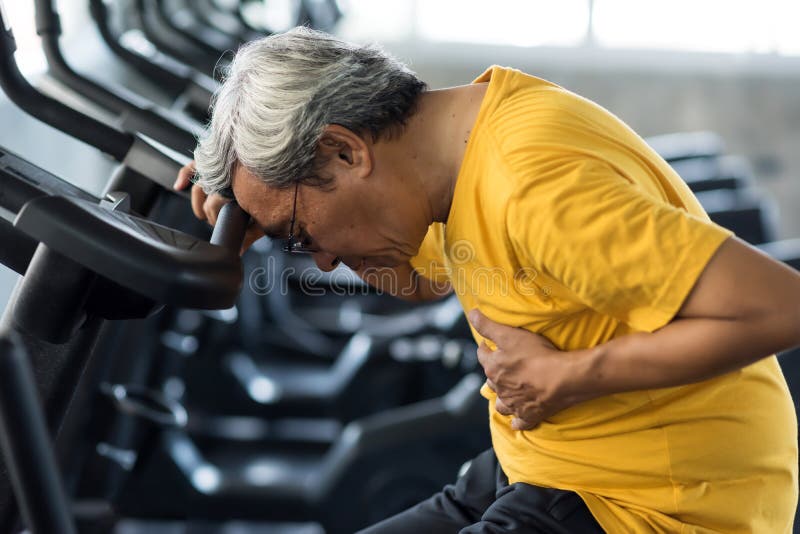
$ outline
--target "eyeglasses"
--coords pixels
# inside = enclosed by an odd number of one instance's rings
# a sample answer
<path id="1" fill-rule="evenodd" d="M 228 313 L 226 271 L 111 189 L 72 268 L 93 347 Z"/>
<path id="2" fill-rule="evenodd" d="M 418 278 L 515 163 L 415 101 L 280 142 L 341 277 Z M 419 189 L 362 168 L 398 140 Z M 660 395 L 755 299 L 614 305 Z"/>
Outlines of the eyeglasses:
<path id="1" fill-rule="evenodd" d="M 301 240 L 297 239 L 294 234 L 294 229 L 296 218 L 297 199 L 298 193 L 299 183 L 296 183 L 293 205 L 292 215 L 290 223 L 290 230 L 288 238 L 283 247 L 283 252 L 291 254 L 312 254 L 318 252 L 318 249 L 305 243 Z"/>

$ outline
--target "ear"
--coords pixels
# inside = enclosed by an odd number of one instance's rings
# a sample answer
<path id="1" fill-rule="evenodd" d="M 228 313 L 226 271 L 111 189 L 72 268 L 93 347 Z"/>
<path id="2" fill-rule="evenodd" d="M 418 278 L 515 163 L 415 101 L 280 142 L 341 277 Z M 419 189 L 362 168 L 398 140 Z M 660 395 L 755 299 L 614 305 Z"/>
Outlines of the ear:
<path id="1" fill-rule="evenodd" d="M 317 146 L 317 156 L 321 163 L 322 172 L 337 177 L 341 175 L 362 178 L 366 177 L 371 173 L 373 166 L 372 152 L 368 143 L 359 135 L 347 128 L 336 124 L 331 124 L 326 126 Z"/>

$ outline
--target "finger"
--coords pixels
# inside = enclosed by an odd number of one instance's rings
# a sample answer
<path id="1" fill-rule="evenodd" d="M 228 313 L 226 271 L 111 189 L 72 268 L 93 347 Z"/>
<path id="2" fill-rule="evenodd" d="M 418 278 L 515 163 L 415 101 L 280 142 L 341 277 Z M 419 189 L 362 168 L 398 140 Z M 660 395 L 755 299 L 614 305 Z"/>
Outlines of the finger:
<path id="1" fill-rule="evenodd" d="M 492 321 L 476 308 L 471 310 L 468 315 L 469 321 L 478 333 L 483 337 L 492 341 L 498 346 L 503 336 L 503 330 L 508 326 Z"/>
<path id="2" fill-rule="evenodd" d="M 491 357 L 493 351 L 489 348 L 485 341 L 482 341 L 477 349 L 477 357 L 481 365 L 484 366 L 488 363 Z"/>
<path id="3" fill-rule="evenodd" d="M 203 190 L 198 186 L 193 186 L 191 190 L 191 203 L 193 212 L 196 217 L 201 220 L 206 220 L 206 215 L 203 207 L 205 203 L 207 196 Z"/>
<path id="4" fill-rule="evenodd" d="M 230 200 L 218 194 L 213 194 L 207 198 L 203 206 L 204 211 L 208 221 L 212 226 L 216 225 L 218 215 L 223 206 L 229 202 Z"/>
<path id="5" fill-rule="evenodd" d="M 527 421 L 516 416 L 512 421 L 511 425 L 514 430 L 524 431 L 525 430 L 531 430 L 537 427 L 538 423 Z"/>
<path id="6" fill-rule="evenodd" d="M 176 180 L 173 186 L 174 189 L 179 190 L 183 190 L 191 183 L 191 179 L 195 173 L 195 162 L 193 161 L 181 168 L 179 172 Z"/>
<path id="7" fill-rule="evenodd" d="M 240 255 L 244 254 L 250 247 L 254 242 L 261 238 L 265 235 L 260 227 L 256 224 L 252 224 L 247 230 L 243 242 L 242 247 L 240 251 Z"/>
<path id="8" fill-rule="evenodd" d="M 498 397 L 495 402 L 495 410 L 502 415 L 509 416 L 514 414 L 513 410 L 509 407 Z"/>

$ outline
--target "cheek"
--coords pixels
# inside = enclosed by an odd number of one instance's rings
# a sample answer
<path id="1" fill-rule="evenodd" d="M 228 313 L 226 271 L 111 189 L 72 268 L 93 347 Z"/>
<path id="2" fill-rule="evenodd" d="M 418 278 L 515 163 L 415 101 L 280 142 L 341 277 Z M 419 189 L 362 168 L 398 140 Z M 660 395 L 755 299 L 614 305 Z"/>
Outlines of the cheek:
<path id="1" fill-rule="evenodd" d="M 313 237 L 324 250 L 334 252 L 341 255 L 366 253 L 370 248 L 370 237 L 369 230 L 359 226 L 354 223 L 342 222 L 338 222 L 331 225 L 321 225 L 319 229 L 313 236 L 319 235 L 319 238 Z"/>
<path id="2" fill-rule="evenodd" d="M 340 209 L 336 206 L 324 206 L 309 213 L 307 220 L 303 221 L 307 232 L 316 243 L 326 251 L 339 251 L 353 239 L 354 223 L 347 210 Z"/>
<path id="3" fill-rule="evenodd" d="M 307 211 L 305 224 L 309 234 L 323 250 L 340 255 L 367 255 L 377 250 L 385 249 L 389 244 L 381 237 L 379 224 L 366 204 L 370 201 L 359 195 L 341 189 L 325 193 L 325 197 L 320 198 L 317 209 Z"/>

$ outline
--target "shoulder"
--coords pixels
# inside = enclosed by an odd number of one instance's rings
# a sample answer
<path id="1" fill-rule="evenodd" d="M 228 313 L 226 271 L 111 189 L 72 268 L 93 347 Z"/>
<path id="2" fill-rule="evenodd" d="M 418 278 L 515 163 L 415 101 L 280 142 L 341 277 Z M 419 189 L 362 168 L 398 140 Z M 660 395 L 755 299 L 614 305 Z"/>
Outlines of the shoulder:
<path id="1" fill-rule="evenodd" d="M 613 115 L 595 103 L 551 82 L 517 71 L 505 69 L 492 75 L 499 77 L 497 85 L 488 95 L 492 98 L 482 125 L 493 141 L 494 148 L 503 159 L 509 171 L 515 174 L 522 172 L 528 174 L 542 165 L 549 166 L 553 158 L 557 158 L 566 153 L 591 153 L 596 133 L 599 127 L 613 119 Z"/>
<path id="2" fill-rule="evenodd" d="M 491 83 L 494 87 L 491 93 L 492 103 L 491 113 L 496 123 L 505 124 L 519 122 L 525 123 L 531 131 L 555 126 L 561 123 L 569 123 L 585 112 L 593 114 L 603 109 L 592 102 L 550 81 L 517 70 L 496 67 L 493 71 Z"/>

